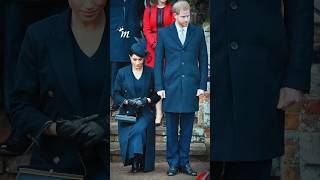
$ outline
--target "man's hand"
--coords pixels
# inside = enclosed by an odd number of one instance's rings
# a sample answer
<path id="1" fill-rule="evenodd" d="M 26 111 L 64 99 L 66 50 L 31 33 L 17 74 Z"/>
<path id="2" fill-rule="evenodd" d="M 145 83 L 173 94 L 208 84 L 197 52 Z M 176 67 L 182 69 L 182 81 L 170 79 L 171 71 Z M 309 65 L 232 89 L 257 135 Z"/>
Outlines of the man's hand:
<path id="1" fill-rule="evenodd" d="M 302 99 L 303 93 L 299 90 L 294 89 L 285 87 L 280 89 L 280 94 L 278 103 L 277 108 L 282 110 L 286 110 L 287 108 L 293 104 L 298 102 Z"/>
<path id="2" fill-rule="evenodd" d="M 195 96 L 198 96 L 199 98 L 199 96 L 204 94 L 204 90 L 200 89 L 197 89 L 197 95 Z"/>
<path id="3" fill-rule="evenodd" d="M 161 98 L 162 99 L 166 98 L 165 91 L 166 90 L 161 90 L 157 92 L 157 93 Z"/>

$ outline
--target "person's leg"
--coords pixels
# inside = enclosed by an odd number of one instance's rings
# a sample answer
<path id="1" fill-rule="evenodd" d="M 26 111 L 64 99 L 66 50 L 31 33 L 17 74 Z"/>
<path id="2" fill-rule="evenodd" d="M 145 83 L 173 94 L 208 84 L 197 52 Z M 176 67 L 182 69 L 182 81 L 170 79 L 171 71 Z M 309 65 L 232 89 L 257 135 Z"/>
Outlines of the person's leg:
<path id="1" fill-rule="evenodd" d="M 167 161 L 170 167 L 175 166 L 176 168 L 179 164 L 179 160 L 178 141 L 178 130 L 179 118 L 179 114 L 177 113 L 166 113 L 166 118 L 167 126 L 166 124 L 167 143 Z"/>
<path id="2" fill-rule="evenodd" d="M 209 176 L 211 176 L 213 180 L 223 180 L 222 177 L 224 166 L 224 162 L 220 162 L 212 161 L 210 163 L 211 175 Z"/>
<path id="3" fill-rule="evenodd" d="M 133 158 L 134 156 L 138 154 L 142 155 L 144 151 L 144 148 L 146 140 L 146 129 L 148 124 L 150 120 L 149 119 L 142 116 L 137 118 L 137 122 L 130 128 L 130 131 L 128 139 L 129 139 L 128 149 L 129 153 L 128 154 L 129 159 Z"/>
<path id="4" fill-rule="evenodd" d="M 161 121 L 163 117 L 162 106 L 162 100 L 160 100 L 156 105 L 156 117 L 155 121 L 156 125 L 160 125 L 161 123 Z"/>
<path id="5" fill-rule="evenodd" d="M 270 180 L 271 176 L 272 159 L 268 160 L 261 161 L 245 162 L 227 162 L 225 165 L 223 180 Z"/>
<path id="6" fill-rule="evenodd" d="M 178 164 L 182 167 L 189 163 L 189 156 L 191 139 L 192 137 L 193 123 L 195 115 L 194 113 L 181 113 L 180 120 L 180 127 L 179 146 L 179 154 L 180 164 Z"/>

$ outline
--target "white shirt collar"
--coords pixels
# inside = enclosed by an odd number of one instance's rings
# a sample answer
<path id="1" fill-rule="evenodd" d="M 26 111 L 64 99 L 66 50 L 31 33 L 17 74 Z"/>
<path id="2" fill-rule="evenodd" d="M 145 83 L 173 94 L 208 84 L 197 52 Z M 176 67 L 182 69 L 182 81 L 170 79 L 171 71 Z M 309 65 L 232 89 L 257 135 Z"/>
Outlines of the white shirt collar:
<path id="1" fill-rule="evenodd" d="M 182 28 L 183 30 L 184 28 L 185 35 L 187 31 L 187 29 L 189 27 L 181 27 L 180 24 L 179 26 L 177 22 L 175 22 L 175 25 L 177 29 L 178 34 Z"/>

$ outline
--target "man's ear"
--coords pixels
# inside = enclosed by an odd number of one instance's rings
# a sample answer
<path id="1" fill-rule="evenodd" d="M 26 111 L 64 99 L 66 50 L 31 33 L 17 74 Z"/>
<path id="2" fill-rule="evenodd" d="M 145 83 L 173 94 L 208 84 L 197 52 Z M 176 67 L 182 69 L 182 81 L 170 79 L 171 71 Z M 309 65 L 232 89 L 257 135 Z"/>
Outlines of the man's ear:
<path id="1" fill-rule="evenodd" d="M 174 16 L 177 21 L 177 19 L 178 14 L 177 13 L 173 13 Z"/>

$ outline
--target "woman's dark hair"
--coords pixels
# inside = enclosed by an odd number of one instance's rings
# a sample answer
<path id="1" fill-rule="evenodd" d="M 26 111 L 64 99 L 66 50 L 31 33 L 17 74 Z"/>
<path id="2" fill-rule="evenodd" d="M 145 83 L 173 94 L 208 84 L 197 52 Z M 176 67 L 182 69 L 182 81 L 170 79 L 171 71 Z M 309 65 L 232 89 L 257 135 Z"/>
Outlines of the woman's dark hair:
<path id="1" fill-rule="evenodd" d="M 150 5 L 154 4 L 157 5 L 158 4 L 158 0 L 147 0 L 147 4 Z M 166 4 L 167 2 L 167 4 L 172 2 L 172 0 L 167 0 Z"/>
<path id="2" fill-rule="evenodd" d="M 131 51 L 130 49 L 129 54 L 130 57 L 134 54 L 132 50 Z"/>

